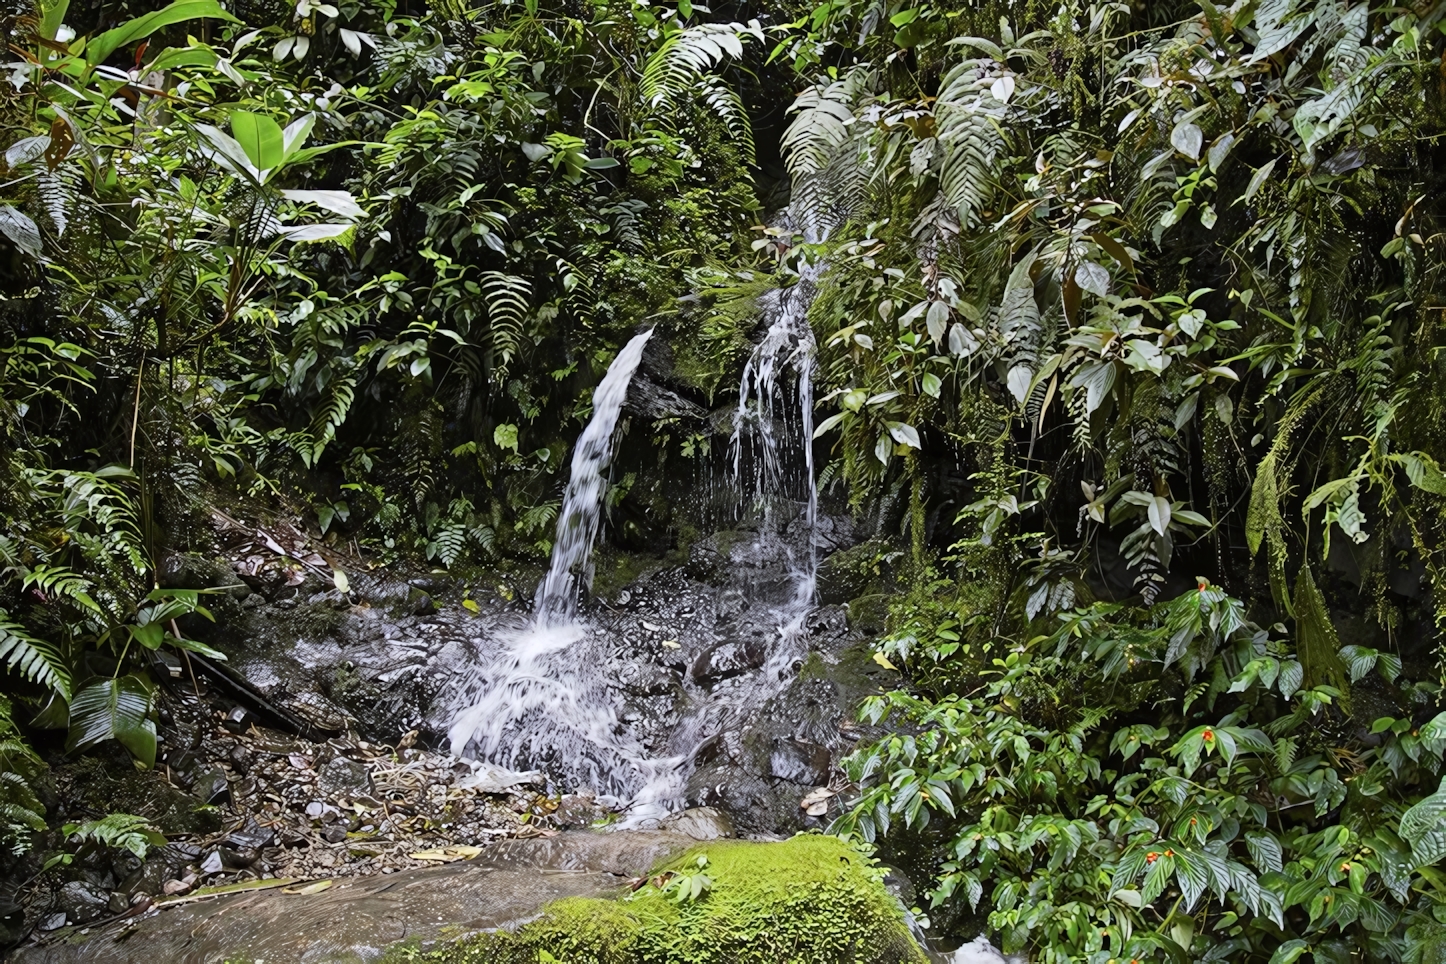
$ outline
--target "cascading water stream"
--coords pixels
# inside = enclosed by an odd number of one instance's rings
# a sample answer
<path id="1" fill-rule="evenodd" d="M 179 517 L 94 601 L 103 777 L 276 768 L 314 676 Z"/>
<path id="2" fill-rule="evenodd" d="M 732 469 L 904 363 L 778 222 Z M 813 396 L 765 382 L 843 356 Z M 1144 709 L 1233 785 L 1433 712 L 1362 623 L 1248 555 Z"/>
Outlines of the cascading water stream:
<path id="1" fill-rule="evenodd" d="M 535 601 L 536 625 L 540 627 L 567 626 L 575 621 L 579 582 L 586 584 L 588 560 L 599 528 L 605 482 L 603 471 L 611 460 L 615 427 L 633 376 L 652 333 L 650 329 L 631 339 L 614 360 L 593 396 L 593 415 L 580 437 L 572 459 L 572 472 L 559 518 L 549 572 L 540 587 Z"/>
<path id="2" fill-rule="evenodd" d="M 530 762 L 568 755 L 570 776 L 610 793 L 629 786 L 628 772 L 644 770 L 641 748 L 617 736 L 616 717 L 605 690 L 595 677 L 590 648 L 577 646 L 588 635 L 576 618 L 577 596 L 588 580 L 589 557 L 600 525 L 606 468 L 611 460 L 615 428 L 630 384 L 652 330 L 634 336 L 613 361 L 593 395 L 593 414 L 579 439 L 571 462 L 572 472 L 558 521 L 550 568 L 536 594 L 532 625 L 515 635 L 479 676 L 470 696 L 471 704 L 454 718 L 449 734 L 453 752 L 509 766 L 520 759 Z"/>
<path id="3" fill-rule="evenodd" d="M 763 667 L 711 689 L 684 676 L 677 720 L 660 747 L 623 719 L 607 668 L 627 659 L 609 633 L 578 618 L 577 599 L 589 576 L 589 556 L 598 532 L 615 428 L 650 332 L 636 336 L 617 356 L 595 393 L 593 415 L 577 444 L 549 570 L 537 593 L 531 625 L 507 636 L 493 656 L 480 666 L 449 731 L 454 754 L 509 767 L 540 767 L 568 785 L 614 797 L 629 810 L 620 826 L 645 825 L 683 806 L 694 755 L 707 739 L 743 722 L 783 689 L 806 641 L 806 619 L 814 604 L 818 505 L 812 454 L 814 340 L 805 315 L 814 290 L 811 271 L 795 285 L 768 294 L 761 303 L 768 329 L 744 368 L 731 441 L 731 482 L 739 503 L 751 509 L 759 534 L 748 552 L 765 569 L 785 559 L 789 583 L 786 593 L 766 586 L 741 586 L 751 608 L 770 624 Z"/>
<path id="4" fill-rule="evenodd" d="M 730 448 L 733 483 L 741 494 L 751 494 L 755 508 L 761 513 L 759 544 L 774 542 L 789 556 L 789 574 L 794 587 L 792 597 L 778 609 L 780 641 L 786 644 L 801 633 L 808 611 L 812 608 L 816 587 L 816 542 L 818 503 L 812 452 L 814 337 L 805 317 L 812 293 L 811 277 L 794 286 L 771 293 L 765 302 L 765 312 L 774 317 L 761 342 L 756 346 L 743 371 Z M 779 529 L 789 520 L 776 517 L 784 507 L 795 503 L 802 494 L 804 545 L 800 553 L 779 537 Z M 797 409 L 785 398 L 790 369 L 797 383 Z M 770 655 L 769 665 L 787 660 L 790 647 L 778 644 Z M 751 453 L 752 472 L 744 472 L 744 449 Z M 781 424 L 785 430 L 781 438 L 776 428 Z M 787 458 L 798 448 L 798 458 Z"/>

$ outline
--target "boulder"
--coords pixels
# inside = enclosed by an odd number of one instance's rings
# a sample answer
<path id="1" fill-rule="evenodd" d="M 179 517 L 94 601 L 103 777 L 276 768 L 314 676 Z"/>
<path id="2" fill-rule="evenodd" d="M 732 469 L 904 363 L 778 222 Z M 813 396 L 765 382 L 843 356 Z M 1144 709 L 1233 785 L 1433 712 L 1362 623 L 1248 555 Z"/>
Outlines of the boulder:
<path id="1" fill-rule="evenodd" d="M 98 886 L 82 881 L 69 881 L 61 887 L 57 900 L 57 909 L 64 912 L 68 921 L 75 924 L 84 924 L 108 915 L 110 896 L 108 892 Z"/>

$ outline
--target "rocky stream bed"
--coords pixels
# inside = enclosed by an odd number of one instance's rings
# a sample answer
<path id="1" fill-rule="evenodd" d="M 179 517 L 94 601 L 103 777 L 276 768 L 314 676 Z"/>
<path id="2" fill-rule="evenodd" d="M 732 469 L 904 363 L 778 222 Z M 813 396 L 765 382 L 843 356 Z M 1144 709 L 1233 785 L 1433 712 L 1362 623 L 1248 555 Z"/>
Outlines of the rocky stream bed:
<path id="1" fill-rule="evenodd" d="M 597 668 L 618 718 L 643 746 L 665 752 L 691 707 L 706 704 L 717 727 L 691 755 L 683 798 L 633 830 L 605 832 L 628 817 L 626 800 L 566 782 L 575 769 L 542 751 L 515 770 L 450 755 L 445 733 L 467 681 L 492 648 L 527 621 L 526 572 L 402 577 L 312 542 L 298 523 L 247 524 L 217 512 L 215 553 L 173 557 L 164 574 L 169 585 L 207 590 L 214 623 L 194 617 L 183 629 L 228 654 L 225 666 L 193 659 L 161 663 L 160 753 L 154 771 L 138 772 L 122 754 L 57 761 L 52 802 L 69 823 L 122 811 L 145 817 L 166 836 L 144 859 L 123 851 L 80 847 L 73 865 L 49 870 L 19 862 L 5 925 L 18 962 L 170 960 L 220 961 L 244 946 L 264 960 L 372 960 L 397 941 L 516 926 L 559 897 L 608 894 L 697 842 L 735 836 L 767 841 L 827 825 L 847 787 L 836 764 L 864 735 L 852 709 L 886 674 L 865 646 L 868 590 L 880 580 L 869 549 L 846 524 L 828 525 L 819 605 L 810 612 L 798 651 L 769 698 L 745 713 L 728 696 L 764 671 L 772 627 L 758 599 L 784 592 L 785 574 L 748 532 L 710 535 L 600 596 L 586 616 L 604 639 L 607 665 Z"/>

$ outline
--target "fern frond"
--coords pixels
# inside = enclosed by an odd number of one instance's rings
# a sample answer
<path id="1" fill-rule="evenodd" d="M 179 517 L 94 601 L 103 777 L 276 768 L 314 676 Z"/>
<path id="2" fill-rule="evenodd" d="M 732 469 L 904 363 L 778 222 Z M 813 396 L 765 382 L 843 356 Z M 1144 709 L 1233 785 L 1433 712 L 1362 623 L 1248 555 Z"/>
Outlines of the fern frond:
<path id="1" fill-rule="evenodd" d="M 53 645 L 31 635 L 19 624 L 8 620 L 6 612 L 0 609 L 0 660 L 5 660 L 7 669 L 17 670 L 30 681 L 46 687 L 69 700 L 71 691 L 71 677 L 65 662 L 60 653 Z"/>
<path id="2" fill-rule="evenodd" d="M 308 468 L 314 466 L 320 458 L 328 444 L 335 439 L 337 430 L 345 420 L 354 401 L 356 381 L 355 375 L 332 380 L 326 401 L 318 408 L 313 418 L 311 427 L 312 443 L 309 450 L 303 448 L 302 457 Z"/>
<path id="3" fill-rule="evenodd" d="M 819 85 L 805 90 L 798 95 L 789 111 L 796 114 L 782 138 L 782 148 L 787 160 L 788 169 L 796 187 L 806 179 L 827 167 L 835 153 L 848 137 L 848 128 L 854 118 L 850 103 L 850 90 L 846 81 L 839 81 L 826 85 Z"/>
<path id="4" fill-rule="evenodd" d="M 532 285 L 525 279 L 499 271 L 483 271 L 479 282 L 488 310 L 490 332 L 497 368 L 505 369 L 520 348 L 524 335 L 524 321 L 530 310 Z"/>
<path id="5" fill-rule="evenodd" d="M 943 152 L 939 175 L 941 191 L 957 212 L 961 226 L 970 230 L 978 225 L 980 213 L 988 207 L 994 192 L 994 174 L 997 158 L 1006 146 L 1003 123 L 1007 108 L 991 91 L 996 78 L 988 72 L 991 61 L 970 61 L 955 68 L 944 78 L 935 110 L 938 140 Z"/>
<path id="6" fill-rule="evenodd" d="M 645 103 L 666 122 L 668 112 L 675 111 L 684 97 L 695 96 L 723 121 L 730 133 L 743 147 L 746 159 L 751 163 L 754 156 L 754 145 L 750 122 L 740 97 L 717 76 L 711 72 L 731 60 L 740 60 L 743 55 L 743 43 L 750 35 L 762 41 L 762 28 L 756 20 L 749 23 L 703 23 L 690 26 L 668 36 L 650 58 L 644 68 L 640 89 Z"/>

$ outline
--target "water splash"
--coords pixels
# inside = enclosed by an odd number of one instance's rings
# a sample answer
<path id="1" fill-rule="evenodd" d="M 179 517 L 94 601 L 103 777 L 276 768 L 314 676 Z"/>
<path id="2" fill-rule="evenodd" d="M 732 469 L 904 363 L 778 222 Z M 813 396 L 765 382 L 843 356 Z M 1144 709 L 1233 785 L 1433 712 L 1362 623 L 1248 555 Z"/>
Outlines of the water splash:
<path id="1" fill-rule="evenodd" d="M 580 581 L 588 585 L 588 561 L 599 528 L 605 482 L 603 471 L 611 460 L 615 427 L 631 381 L 652 333 L 651 329 L 631 338 L 614 360 L 594 393 L 592 416 L 580 437 L 573 455 L 571 476 L 558 522 L 549 572 L 540 587 L 534 604 L 537 626 L 567 626 L 575 620 Z"/>

